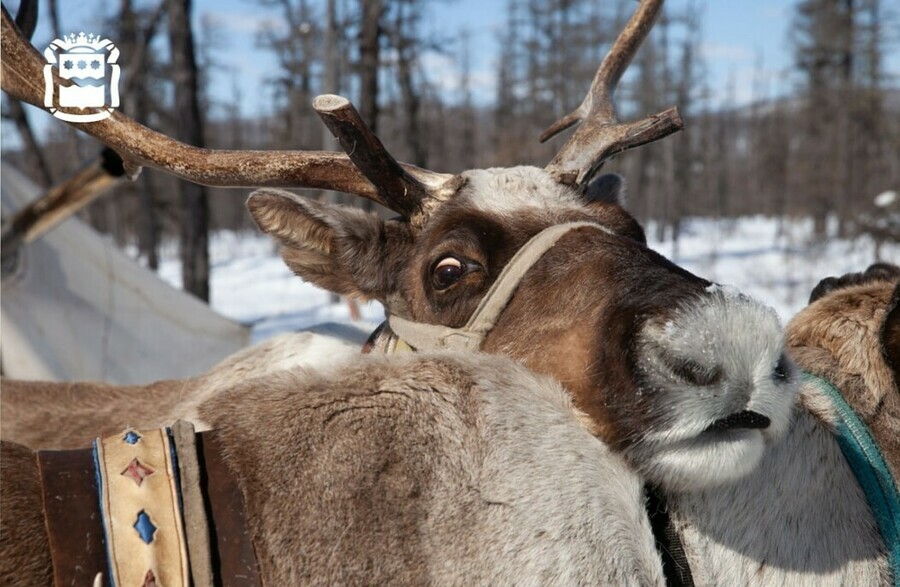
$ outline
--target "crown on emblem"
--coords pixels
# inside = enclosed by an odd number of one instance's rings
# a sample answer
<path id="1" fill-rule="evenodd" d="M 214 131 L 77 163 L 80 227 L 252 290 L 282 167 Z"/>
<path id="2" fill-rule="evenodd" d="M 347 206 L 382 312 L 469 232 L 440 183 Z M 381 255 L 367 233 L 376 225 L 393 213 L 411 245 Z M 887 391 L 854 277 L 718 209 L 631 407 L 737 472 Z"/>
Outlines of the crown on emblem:
<path id="1" fill-rule="evenodd" d="M 101 41 L 101 37 L 92 33 L 85 34 L 84 32 L 79 32 L 81 33 L 65 35 L 62 39 L 69 48 L 72 49 L 79 47 L 94 49 L 98 49 Z"/>

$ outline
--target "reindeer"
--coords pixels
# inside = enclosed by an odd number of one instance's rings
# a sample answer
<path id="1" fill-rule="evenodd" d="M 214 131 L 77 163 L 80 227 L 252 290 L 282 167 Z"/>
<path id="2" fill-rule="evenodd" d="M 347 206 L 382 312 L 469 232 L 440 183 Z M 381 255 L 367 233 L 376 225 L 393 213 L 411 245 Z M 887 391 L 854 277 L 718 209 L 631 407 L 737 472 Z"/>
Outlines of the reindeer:
<path id="1" fill-rule="evenodd" d="M 793 319 L 787 328 L 788 352 L 807 373 L 796 403 L 791 408 L 790 421 L 780 441 L 767 446 L 759 465 L 738 481 L 707 488 L 663 487 L 672 524 L 679 539 L 694 580 L 697 584 L 897 585 L 900 518 L 896 509 L 896 481 L 900 463 L 897 441 L 900 430 L 900 399 L 897 383 L 900 272 L 897 268 L 881 265 L 859 274 L 824 280 L 813 292 L 810 305 Z M 877 522 L 867 498 L 837 443 L 840 404 L 827 396 L 822 385 L 835 385 L 871 430 L 883 452 L 886 466 L 894 473 L 879 477 L 886 502 L 893 492 L 894 511 L 880 502 Z M 708 348 L 700 364 L 709 369 L 716 365 L 724 369 L 722 384 L 728 381 L 730 367 L 718 349 Z M 724 399 L 736 392 L 716 383 L 708 392 Z"/>
<path id="2" fill-rule="evenodd" d="M 696 575 L 711 583 L 782 582 L 882 584 L 889 580 L 885 550 L 872 513 L 835 440 L 826 408 L 812 389 L 797 395 L 797 373 L 785 354 L 783 336 L 775 314 L 760 304 L 684 271 L 647 248 L 641 226 L 620 206 L 615 179 L 593 177 L 606 158 L 675 130 L 681 125 L 674 109 L 631 124 L 616 121 L 611 92 L 660 8 L 660 1 L 644 0 L 600 67 L 583 105 L 545 131 L 545 139 L 578 122 L 582 123 L 547 167 L 473 170 L 450 176 L 396 163 L 344 98 L 321 96 L 313 105 L 349 156 L 326 153 L 219 152 L 194 149 L 147 130 L 119 114 L 84 128 L 119 152 L 131 170 L 148 164 L 206 184 L 331 188 L 373 199 L 401 215 L 386 221 L 360 211 L 313 202 L 287 192 L 265 189 L 253 194 L 247 204 L 259 226 L 282 244 L 284 261 L 301 277 L 338 293 L 381 300 L 389 315 L 389 326 L 382 334 L 378 346 L 392 346 L 395 333 L 412 348 L 472 349 L 513 357 L 535 372 L 552 376 L 567 389 L 586 429 L 624 459 L 663 498 Z M 29 50 L 10 43 L 5 29 L 4 45 L 21 63 L 14 78 L 4 67 L 4 91 L 34 104 Z M 814 506 L 827 507 L 830 518 L 824 522 Z M 253 382 L 263 390 L 266 379 Z"/>
<path id="3" fill-rule="evenodd" d="M 884 263 L 876 263 L 863 272 L 822 280 L 811 293 L 809 305 L 790 321 L 787 328 L 787 344 L 792 357 L 805 371 L 833 383 L 871 430 L 879 446 L 884 452 L 895 479 L 900 479 L 900 364 L 900 267 Z"/>

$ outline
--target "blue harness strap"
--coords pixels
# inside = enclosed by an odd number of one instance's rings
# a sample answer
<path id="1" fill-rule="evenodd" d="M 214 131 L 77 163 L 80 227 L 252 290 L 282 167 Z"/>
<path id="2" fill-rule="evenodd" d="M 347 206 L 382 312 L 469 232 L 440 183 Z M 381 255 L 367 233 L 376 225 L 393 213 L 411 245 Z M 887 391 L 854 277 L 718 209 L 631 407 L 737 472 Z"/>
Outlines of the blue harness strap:
<path id="1" fill-rule="evenodd" d="M 826 395 L 833 405 L 838 416 L 838 444 L 864 492 L 876 519 L 887 553 L 893 574 L 893 586 L 900 587 L 900 493 L 895 480 L 869 430 L 838 390 L 831 382 L 809 373 L 803 373 L 804 380 L 814 385 Z"/>

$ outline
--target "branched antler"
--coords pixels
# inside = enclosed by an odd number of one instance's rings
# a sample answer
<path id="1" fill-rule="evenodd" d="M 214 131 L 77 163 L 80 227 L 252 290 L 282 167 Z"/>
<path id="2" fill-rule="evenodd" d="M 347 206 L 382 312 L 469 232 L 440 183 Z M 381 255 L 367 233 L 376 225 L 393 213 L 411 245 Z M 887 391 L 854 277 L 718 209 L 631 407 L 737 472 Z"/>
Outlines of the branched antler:
<path id="1" fill-rule="evenodd" d="M 404 194 L 399 194 L 398 204 L 393 201 L 395 194 L 386 192 L 388 184 L 374 185 L 347 155 L 322 151 L 213 150 L 194 147 L 152 130 L 116 111 L 109 118 L 95 122 L 76 123 L 75 127 L 98 139 L 119 154 L 133 179 L 144 165 L 156 168 L 192 182 L 219 187 L 292 187 L 334 190 L 358 195 L 392 207 L 397 204 L 402 215 L 409 207 Z M 4 52 L 0 82 L 3 90 L 12 97 L 44 109 L 43 58 L 17 29 L 5 7 L 2 7 L 2 42 Z M 438 186 L 452 176 L 421 169 L 411 165 L 393 162 L 407 180 L 411 178 L 423 186 Z M 92 111 L 57 106 L 63 112 L 82 114 Z M 65 85 L 70 83 L 56 76 L 55 83 Z M 370 157 L 372 161 L 383 161 L 383 157 L 377 154 Z M 367 145 L 357 144 L 354 149 L 365 149 Z"/>
<path id="2" fill-rule="evenodd" d="M 662 138 L 683 128 L 683 123 L 675 107 L 635 122 L 619 123 L 616 117 L 613 95 L 619 80 L 652 27 L 662 8 L 663 0 L 643 0 L 612 46 L 594 76 L 590 90 L 578 108 L 554 123 L 543 132 L 539 140 L 543 142 L 579 122 L 579 127 L 546 168 L 560 183 L 580 187 L 587 183 L 605 160 L 621 152 Z"/>

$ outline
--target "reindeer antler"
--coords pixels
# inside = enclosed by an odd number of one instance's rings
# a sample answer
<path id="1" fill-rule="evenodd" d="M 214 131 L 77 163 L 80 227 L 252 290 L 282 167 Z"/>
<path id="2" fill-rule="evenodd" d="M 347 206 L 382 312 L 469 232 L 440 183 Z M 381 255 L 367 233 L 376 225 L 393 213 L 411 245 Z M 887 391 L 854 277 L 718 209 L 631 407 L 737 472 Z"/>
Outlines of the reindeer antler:
<path id="1" fill-rule="evenodd" d="M 103 121 L 73 124 L 113 149 L 121 156 L 131 176 L 136 177 L 142 165 L 152 167 L 196 183 L 220 187 L 291 187 L 335 190 L 365 197 L 405 215 L 419 207 L 411 202 L 423 192 L 402 188 L 416 185 L 427 191 L 441 185 L 452 177 L 394 161 L 379 142 L 357 141 L 350 134 L 342 143 L 351 155 L 320 151 L 217 150 L 194 147 L 152 130 L 116 111 Z M 12 97 L 44 109 L 43 68 L 46 62 L 37 51 L 20 33 L 6 9 L 2 6 L 2 42 L 4 52 L 0 82 L 3 90 Z M 372 133 L 360 120 L 349 126 Z M 386 171 L 378 170 L 378 164 L 387 164 L 389 158 L 394 164 Z M 357 168 L 354 162 L 369 161 L 363 168 Z M 57 107 L 63 111 L 81 113 L 85 111 Z M 57 77 L 54 82 L 61 85 L 69 83 Z M 349 127 L 341 126 L 338 134 L 346 133 Z M 376 147 L 376 152 L 367 154 L 363 151 Z M 387 179 L 390 174 L 397 174 L 397 179 Z"/>
<path id="2" fill-rule="evenodd" d="M 575 124 L 582 122 L 573 135 L 545 168 L 558 182 L 579 187 L 583 186 L 602 165 L 605 160 L 620 152 L 660 139 L 683 128 L 683 122 L 675 107 L 634 122 L 620 124 L 616 117 L 613 95 L 619 80 L 652 27 L 661 10 L 663 0 L 643 0 L 612 46 L 596 72 L 589 91 L 579 107 L 547 128 L 539 138 L 543 142 Z"/>
<path id="3" fill-rule="evenodd" d="M 422 213 L 423 203 L 453 176 L 443 174 L 413 175 L 393 158 L 378 138 L 365 123 L 350 101 L 343 97 L 329 94 L 318 96 L 313 103 L 313 107 L 328 128 L 338 140 L 352 162 L 374 185 L 384 205 L 408 218 L 414 218 Z"/>

